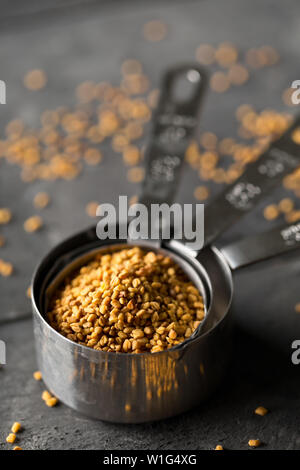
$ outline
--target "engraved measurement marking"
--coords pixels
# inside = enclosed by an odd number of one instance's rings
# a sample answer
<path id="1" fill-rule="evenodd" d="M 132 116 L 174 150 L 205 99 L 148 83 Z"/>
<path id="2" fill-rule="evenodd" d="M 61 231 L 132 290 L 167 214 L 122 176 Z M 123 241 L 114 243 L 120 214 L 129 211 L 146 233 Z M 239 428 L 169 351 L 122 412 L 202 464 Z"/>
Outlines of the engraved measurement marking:
<path id="1" fill-rule="evenodd" d="M 158 135 L 157 137 L 160 143 L 165 145 L 170 144 L 177 144 L 182 140 L 186 138 L 187 134 L 187 132 L 185 128 L 181 127 L 177 127 L 169 126 L 161 131 Z"/>
<path id="2" fill-rule="evenodd" d="M 251 183 L 244 182 L 242 183 L 237 183 L 225 196 L 226 200 L 231 204 L 237 209 L 243 210 L 247 210 L 251 208 L 253 199 L 257 196 L 261 194 L 261 189 L 257 186 L 256 186 Z"/>
<path id="3" fill-rule="evenodd" d="M 160 125 L 173 126 L 190 128 L 195 126 L 197 122 L 197 121 L 194 117 L 190 116 L 175 114 L 162 114 L 158 116 L 157 121 Z"/>
<path id="4" fill-rule="evenodd" d="M 293 225 L 287 228 L 283 229 L 280 233 L 284 241 L 288 246 L 293 245 L 300 242 L 300 222 L 299 224 Z"/>
<path id="5" fill-rule="evenodd" d="M 180 164 L 181 159 L 177 156 L 166 155 L 166 156 L 157 158 L 152 161 L 150 170 L 151 178 L 157 182 L 170 182 L 174 181 L 175 177 L 175 170 Z"/>
<path id="6" fill-rule="evenodd" d="M 296 168 L 299 164 L 299 160 L 292 155 L 284 151 L 277 148 L 271 148 L 269 151 L 269 158 L 263 163 L 258 167 L 258 172 L 263 175 L 272 178 L 283 172 L 287 169 L 291 169 Z"/>

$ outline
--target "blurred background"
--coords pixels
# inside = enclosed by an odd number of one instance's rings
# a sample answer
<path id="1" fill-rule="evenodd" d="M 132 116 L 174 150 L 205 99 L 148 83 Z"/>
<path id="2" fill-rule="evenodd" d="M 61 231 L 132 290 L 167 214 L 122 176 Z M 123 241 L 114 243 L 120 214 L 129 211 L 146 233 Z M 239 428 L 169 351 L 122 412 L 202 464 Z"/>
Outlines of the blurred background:
<path id="1" fill-rule="evenodd" d="M 299 384 L 299 371 L 291 363 L 291 342 L 300 335 L 299 251 L 240 271 L 235 275 L 236 291 L 234 310 L 236 325 L 236 352 L 231 371 L 222 391 L 199 409 L 167 422 L 131 427 L 129 435 L 125 432 L 129 427 L 89 422 L 63 407 L 58 410 L 46 410 L 39 402 L 39 391 L 31 378 L 35 365 L 30 314 L 29 286 L 34 267 L 46 252 L 65 237 L 96 222 L 95 207 L 104 202 L 116 203 L 119 195 L 127 195 L 132 202 L 137 197 L 143 177 L 143 154 L 149 131 L 149 122 L 158 97 L 159 78 L 168 66 L 195 61 L 206 67 L 210 77 L 197 135 L 186 153 L 186 164 L 176 200 L 181 203 L 200 202 L 208 203 L 211 198 L 241 174 L 248 163 L 256 159 L 266 146 L 286 128 L 299 109 L 291 103 L 291 83 L 299 78 L 300 5 L 296 0 L 253 0 L 169 1 L 165 0 L 57 1 L 0 1 L 0 79 L 6 83 L 6 105 L 0 105 L 0 336 L 8 344 L 8 365 L 0 372 L 1 394 L 0 416 L 4 425 L 12 420 L 11 402 L 33 427 L 38 419 L 47 415 L 48 437 L 34 436 L 28 431 L 28 448 L 55 448 L 62 446 L 80 448 L 212 448 L 220 441 L 230 448 L 246 448 L 248 439 L 254 433 L 271 448 L 297 448 L 300 444 L 297 388 Z M 229 241 L 288 222 L 300 220 L 300 176 L 296 171 L 248 216 L 225 234 L 221 242 Z M 274 410 L 263 424 L 252 416 L 253 408 L 261 404 Z M 23 387 L 22 401 L 15 387 L 16 382 Z M 248 433 L 244 440 L 240 433 L 241 423 Z M 77 422 L 71 437 L 66 427 Z M 176 425 L 176 435 L 171 432 Z"/>

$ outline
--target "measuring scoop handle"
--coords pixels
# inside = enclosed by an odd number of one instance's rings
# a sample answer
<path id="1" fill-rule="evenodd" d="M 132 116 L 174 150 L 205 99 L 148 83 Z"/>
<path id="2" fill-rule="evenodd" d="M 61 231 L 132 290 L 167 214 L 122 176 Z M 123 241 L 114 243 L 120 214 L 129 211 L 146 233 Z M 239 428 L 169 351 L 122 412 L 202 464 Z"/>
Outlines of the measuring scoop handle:
<path id="1" fill-rule="evenodd" d="M 293 131 L 300 125 L 300 116 L 298 116 L 286 132 L 277 140 L 260 156 L 258 160 L 248 166 L 246 170 L 240 178 L 228 187 L 209 204 L 205 211 L 205 221 L 204 228 L 205 232 L 204 243 L 206 245 L 210 244 L 224 231 L 234 223 L 242 216 L 250 211 L 275 187 L 279 184 L 285 175 L 290 173 L 300 165 L 300 146 L 292 140 Z"/>
<path id="2" fill-rule="evenodd" d="M 172 203 L 178 185 L 186 149 L 198 123 L 198 115 L 206 87 L 206 74 L 202 68 L 195 64 L 186 64 L 168 70 L 162 80 L 159 102 L 153 117 L 150 141 L 145 153 L 145 177 L 139 202 L 144 204 L 148 207 L 153 203 Z M 189 93 L 184 99 L 177 95 L 179 84 L 183 84 Z"/>
<path id="3" fill-rule="evenodd" d="M 220 250 L 225 257 L 229 265 L 233 270 L 261 261 L 265 260 L 274 256 L 282 254 L 300 247 L 300 223 L 293 224 L 284 226 L 259 234 L 248 237 L 236 242 L 227 245 Z"/>

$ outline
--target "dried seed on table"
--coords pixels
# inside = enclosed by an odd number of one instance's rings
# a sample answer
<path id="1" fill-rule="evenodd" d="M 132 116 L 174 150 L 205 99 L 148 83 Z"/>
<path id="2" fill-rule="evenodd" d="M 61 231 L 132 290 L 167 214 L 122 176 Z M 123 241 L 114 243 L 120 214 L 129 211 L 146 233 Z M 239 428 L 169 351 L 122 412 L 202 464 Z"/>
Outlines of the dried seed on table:
<path id="1" fill-rule="evenodd" d="M 42 379 L 42 375 L 40 371 L 35 371 L 33 374 L 33 376 L 35 380 L 40 381 Z"/>
<path id="2" fill-rule="evenodd" d="M 268 411 L 265 407 L 261 406 L 257 407 L 255 410 L 255 414 L 262 416 L 265 416 L 268 412 Z"/>
<path id="3" fill-rule="evenodd" d="M 44 88 L 47 82 L 47 78 L 46 74 L 43 70 L 37 69 L 29 71 L 25 76 L 24 79 L 24 83 L 25 87 L 31 90 L 35 91 Z"/>
<path id="4" fill-rule="evenodd" d="M 12 217 L 12 214 L 10 210 L 6 208 L 0 208 L 0 224 L 6 224 L 10 222 Z"/>
<path id="5" fill-rule="evenodd" d="M 44 192 L 40 192 L 36 194 L 34 198 L 34 206 L 37 208 L 42 209 L 48 206 L 49 202 L 50 202 L 50 198 L 48 194 Z"/>
<path id="6" fill-rule="evenodd" d="M 13 424 L 11 429 L 12 433 L 16 433 L 15 434 L 19 432 L 21 429 L 21 424 L 18 422 L 14 422 L 14 424 Z"/>
<path id="7" fill-rule="evenodd" d="M 40 230 L 43 224 L 42 218 L 39 216 L 31 216 L 33 217 L 29 217 L 24 223 L 24 230 L 29 233 L 31 233 Z"/>
<path id="8" fill-rule="evenodd" d="M 16 439 L 16 435 L 14 433 L 10 433 L 6 438 L 6 442 L 10 443 L 14 443 Z"/>
<path id="9" fill-rule="evenodd" d="M 262 444 L 261 443 L 259 439 L 251 439 L 248 441 L 248 445 L 251 447 L 258 447 Z"/>

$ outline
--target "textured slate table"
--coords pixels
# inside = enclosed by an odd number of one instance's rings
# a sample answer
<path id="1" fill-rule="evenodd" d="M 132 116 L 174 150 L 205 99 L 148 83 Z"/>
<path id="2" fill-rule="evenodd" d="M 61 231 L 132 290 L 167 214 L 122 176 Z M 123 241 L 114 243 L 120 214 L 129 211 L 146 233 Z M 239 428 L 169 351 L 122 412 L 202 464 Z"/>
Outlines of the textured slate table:
<path id="1" fill-rule="evenodd" d="M 243 270 L 235 275 L 236 291 L 234 310 L 236 322 L 235 355 L 226 381 L 210 400 L 184 415 L 160 423 L 127 426 L 90 421 L 61 405 L 54 409 L 47 409 L 40 398 L 42 386 L 32 379 L 32 372 L 36 369 L 29 301 L 25 297 L 33 267 L 42 255 L 60 239 L 91 223 L 83 209 L 88 201 L 116 202 L 118 194 L 134 195 L 139 188 L 127 182 L 124 168 L 108 146 L 104 147 L 104 163 L 96 170 L 86 168 L 80 178 L 70 183 L 57 182 L 53 183 L 37 182 L 30 185 L 20 182 L 19 169 L 0 163 L 0 206 L 11 208 L 14 214 L 13 223 L 2 230 L 9 242 L 1 251 L 1 257 L 11 260 L 17 266 L 14 277 L 0 281 L 0 335 L 7 345 L 7 365 L 0 370 L 0 448 L 9 449 L 4 439 L 15 419 L 24 422 L 25 431 L 20 435 L 20 446 L 29 449 L 73 448 L 78 449 L 212 449 L 218 442 L 231 449 L 246 449 L 248 438 L 259 438 L 268 449 L 300 449 L 299 410 L 300 367 L 290 365 L 291 342 L 300 337 L 300 316 L 295 313 L 293 305 L 300 300 L 299 283 L 300 264 L 299 251 Z M 297 1 L 258 1 L 223 0 L 206 1 L 98 2 L 76 2 L 66 0 L 60 3 L 17 2 L 14 11 L 8 1 L 2 10 L 0 20 L 0 78 L 6 81 L 8 89 L 7 105 L 0 108 L 0 128 L 10 119 L 19 116 L 34 124 L 43 108 L 73 103 L 74 87 L 85 79 L 104 80 L 119 84 L 119 68 L 124 58 L 133 57 L 141 60 L 153 84 L 157 86 L 159 74 L 167 65 L 193 59 L 196 47 L 202 42 L 217 44 L 225 40 L 235 42 L 242 50 L 269 43 L 279 50 L 282 60 L 276 67 L 256 72 L 245 87 L 220 95 L 209 94 L 202 119 L 202 129 L 214 131 L 220 138 L 235 135 L 234 109 L 240 104 L 248 102 L 259 108 L 272 107 L 283 109 L 281 94 L 298 76 L 300 9 Z M 52 195 L 52 205 L 44 211 L 45 227 L 39 234 L 27 235 L 23 232 L 22 221 L 33 212 L 31 199 L 38 190 L 46 190 Z M 245 234 L 263 230 L 272 226 L 262 218 L 262 205 L 226 235 L 223 240 L 233 240 Z M 140 32 L 145 22 L 158 17 L 170 27 L 167 38 L 159 44 L 145 43 Z M 50 82 L 45 91 L 33 94 L 25 90 L 21 81 L 25 72 L 36 67 L 46 69 Z M 200 183 L 197 174 L 186 168 L 177 200 L 182 203 L 192 201 L 193 188 Z M 253 409 L 262 404 L 272 412 L 264 418 L 253 415 Z M 267 201 L 279 200 L 285 191 L 280 187 Z M 211 186 L 213 194 L 221 188 Z M 20 320 L 12 321 L 17 314 Z"/>

